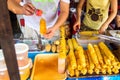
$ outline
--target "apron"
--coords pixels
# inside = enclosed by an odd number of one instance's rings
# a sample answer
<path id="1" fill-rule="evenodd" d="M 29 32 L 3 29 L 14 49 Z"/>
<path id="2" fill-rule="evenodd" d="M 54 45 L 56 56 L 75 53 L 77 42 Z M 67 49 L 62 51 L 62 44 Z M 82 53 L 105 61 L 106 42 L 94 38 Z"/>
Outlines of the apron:
<path id="1" fill-rule="evenodd" d="M 108 16 L 109 8 L 110 4 L 110 0 L 87 0 L 86 11 L 85 17 L 83 21 L 83 23 L 87 26 L 92 29 L 99 30 L 102 24 L 107 20 Z"/>

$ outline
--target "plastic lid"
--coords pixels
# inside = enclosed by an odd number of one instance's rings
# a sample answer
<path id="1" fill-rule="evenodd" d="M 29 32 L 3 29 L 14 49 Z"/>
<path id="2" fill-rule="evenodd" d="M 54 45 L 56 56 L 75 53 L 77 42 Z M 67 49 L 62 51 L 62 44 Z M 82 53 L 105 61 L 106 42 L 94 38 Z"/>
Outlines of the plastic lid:
<path id="1" fill-rule="evenodd" d="M 30 59 L 28 63 L 28 64 L 22 67 L 19 67 L 19 70 L 23 70 L 24 69 L 32 67 L 31 66 L 32 61 Z"/>
<path id="2" fill-rule="evenodd" d="M 0 60 L 3 60 L 4 58 L 3 54 L 3 50 L 1 48 L 0 51 Z"/>
<path id="3" fill-rule="evenodd" d="M 3 67 L 5 68 L 0 69 L 0 71 L 6 71 L 7 69 L 7 67 Z"/>
<path id="4" fill-rule="evenodd" d="M 22 70 L 27 68 L 31 68 L 32 60 L 30 58 L 28 64 L 22 67 L 19 67 L 19 70 Z M 7 69 L 7 67 L 3 67 L 5 68 L 0 68 L 0 71 L 6 71 Z"/>
<path id="5" fill-rule="evenodd" d="M 16 45 L 15 43 L 15 48 L 16 54 L 20 54 L 24 53 L 29 50 L 29 48 L 27 44 L 23 43 L 17 43 Z"/>

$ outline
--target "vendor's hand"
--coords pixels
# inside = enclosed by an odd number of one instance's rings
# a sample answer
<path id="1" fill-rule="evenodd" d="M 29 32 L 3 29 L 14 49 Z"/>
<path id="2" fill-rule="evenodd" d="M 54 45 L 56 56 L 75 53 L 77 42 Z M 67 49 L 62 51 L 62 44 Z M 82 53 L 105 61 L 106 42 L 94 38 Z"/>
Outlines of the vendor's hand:
<path id="1" fill-rule="evenodd" d="M 80 30 L 80 25 L 81 25 L 80 21 L 76 21 L 74 25 L 73 26 L 73 30 L 75 31 L 79 28 Z"/>
<path id="2" fill-rule="evenodd" d="M 29 2 L 23 5 L 23 14 L 26 15 L 33 15 L 35 11 L 35 7 L 30 3 Z"/>
<path id="3" fill-rule="evenodd" d="M 103 24 L 99 30 L 100 35 L 101 34 L 105 33 L 106 30 L 108 26 L 107 24 Z"/>
<path id="4" fill-rule="evenodd" d="M 43 36 L 48 39 L 49 39 L 53 37 L 56 30 L 54 27 L 50 27 L 52 28 L 48 28 L 47 31 L 47 33 Z"/>

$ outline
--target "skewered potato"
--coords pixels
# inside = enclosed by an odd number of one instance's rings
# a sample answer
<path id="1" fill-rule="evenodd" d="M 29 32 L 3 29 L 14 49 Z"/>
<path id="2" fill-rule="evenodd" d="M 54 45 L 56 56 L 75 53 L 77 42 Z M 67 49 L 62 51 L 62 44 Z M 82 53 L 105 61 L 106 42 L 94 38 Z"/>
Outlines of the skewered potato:
<path id="1" fill-rule="evenodd" d="M 105 42 L 101 42 L 98 44 L 100 48 L 104 53 L 110 60 L 114 60 L 114 56 L 110 50 L 104 43 Z"/>
<path id="2" fill-rule="evenodd" d="M 71 67 L 68 67 L 69 73 L 71 77 L 75 75 L 75 73 L 74 69 L 71 69 Z"/>
<path id="3" fill-rule="evenodd" d="M 82 67 L 79 61 L 79 59 L 76 59 L 77 63 L 77 69 L 80 70 L 82 69 Z"/>
<path id="4" fill-rule="evenodd" d="M 59 45 L 60 43 L 60 41 L 59 40 L 55 40 L 53 43 L 56 45 Z"/>
<path id="5" fill-rule="evenodd" d="M 112 69 L 111 68 L 107 68 L 107 70 L 105 70 L 109 73 L 107 74 L 112 74 Z"/>
<path id="6" fill-rule="evenodd" d="M 106 74 L 106 69 L 104 68 L 101 69 L 102 74 Z"/>
<path id="7" fill-rule="evenodd" d="M 77 49 L 75 53 L 78 58 L 79 62 L 82 67 L 86 67 L 86 61 L 83 48 L 82 46 L 79 46 L 78 51 Z"/>
<path id="8" fill-rule="evenodd" d="M 67 56 L 67 60 L 68 66 L 67 65 L 69 74 L 71 77 L 75 75 L 75 73 L 74 68 L 73 70 L 70 62 L 70 58 L 71 57 Z"/>
<path id="9" fill-rule="evenodd" d="M 45 48 L 46 52 L 50 52 L 51 48 L 51 43 L 50 45 L 49 43 L 45 45 Z"/>
<path id="10" fill-rule="evenodd" d="M 92 44 L 89 43 L 88 46 L 88 50 L 90 54 L 90 56 L 94 64 L 97 66 L 99 65 L 98 59 L 95 51 L 92 45 Z"/>
<path id="11" fill-rule="evenodd" d="M 72 68 L 72 69 L 76 69 L 77 67 L 76 59 L 74 54 L 72 41 L 71 39 L 68 39 L 67 42 L 69 46 L 70 49 L 68 54 Z"/>
<path id="12" fill-rule="evenodd" d="M 78 51 L 78 46 L 79 46 L 75 38 L 72 38 L 72 40 L 73 46 L 75 50 L 77 49 Z"/>
<path id="13" fill-rule="evenodd" d="M 114 67 L 113 69 L 112 67 L 112 71 L 116 74 L 119 73 L 119 69 Z"/>
<path id="14" fill-rule="evenodd" d="M 41 18 L 40 21 L 40 34 L 44 35 L 45 33 L 46 35 L 47 28 L 46 27 L 46 23 L 45 19 Z"/>
<path id="15" fill-rule="evenodd" d="M 60 45 L 59 58 L 64 58 L 65 60 L 66 56 L 66 46 L 65 33 L 65 28 L 66 27 L 62 26 L 60 28 Z"/>
<path id="16" fill-rule="evenodd" d="M 100 69 L 96 68 L 95 67 L 94 71 L 97 75 L 98 74 L 100 73 Z"/>
<path id="17" fill-rule="evenodd" d="M 98 45 L 93 45 L 94 48 L 99 62 L 102 66 L 103 64 L 103 57 L 102 56 L 99 48 Z"/>
<path id="18" fill-rule="evenodd" d="M 95 67 L 93 62 L 92 61 L 88 50 L 86 50 L 86 54 L 88 58 L 89 67 L 88 68 L 88 73 L 91 74 L 94 72 L 93 70 Z"/>
<path id="19" fill-rule="evenodd" d="M 93 74 L 94 70 L 93 72 L 93 69 L 89 69 L 88 72 L 89 74 Z"/>
<path id="20" fill-rule="evenodd" d="M 89 62 L 89 69 L 94 69 L 95 67 L 95 66 L 90 56 L 90 54 L 88 50 L 86 50 L 88 56 Z"/>
<path id="21" fill-rule="evenodd" d="M 72 38 L 73 48 L 74 46 L 75 54 L 76 58 L 78 59 L 80 64 L 82 67 L 86 67 L 86 62 L 85 58 L 84 51 L 83 47 L 79 45 L 78 44 L 75 39 L 76 38 Z"/>
<path id="22" fill-rule="evenodd" d="M 65 69 L 65 65 L 66 53 L 66 46 L 65 33 L 65 28 L 66 27 L 62 26 L 60 28 L 60 48 L 58 58 L 58 72 L 60 73 L 64 73 Z"/>
<path id="23" fill-rule="evenodd" d="M 75 73 L 76 77 L 79 77 L 80 73 L 78 69 L 75 69 Z"/>
<path id="24" fill-rule="evenodd" d="M 85 75 L 87 74 L 87 68 L 83 68 L 81 71 L 82 74 Z"/>
<path id="25" fill-rule="evenodd" d="M 56 51 L 58 54 L 60 50 L 60 46 L 58 44 L 56 47 Z"/>
<path id="26" fill-rule="evenodd" d="M 99 34 L 99 32 L 97 31 L 82 31 L 78 34 L 86 36 L 93 36 L 93 34 Z"/>
<path id="27" fill-rule="evenodd" d="M 57 49 L 56 45 L 54 44 L 52 44 L 51 49 L 52 52 L 55 53 Z"/>
<path id="28" fill-rule="evenodd" d="M 89 60 L 86 49 L 84 52 L 84 53 L 86 61 L 86 67 L 88 71 L 89 69 Z"/>

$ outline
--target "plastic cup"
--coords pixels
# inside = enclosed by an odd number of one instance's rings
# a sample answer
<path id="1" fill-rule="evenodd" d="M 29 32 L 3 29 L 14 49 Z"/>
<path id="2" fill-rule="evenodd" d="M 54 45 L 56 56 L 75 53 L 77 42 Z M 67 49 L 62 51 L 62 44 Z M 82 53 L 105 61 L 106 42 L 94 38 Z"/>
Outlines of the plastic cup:
<path id="1" fill-rule="evenodd" d="M 1 48 L 0 51 L 0 69 L 3 68 L 7 67 L 6 66 L 6 65 L 3 54 L 3 50 Z"/>
<path id="2" fill-rule="evenodd" d="M 15 44 L 15 49 L 18 63 L 19 68 L 20 67 L 25 66 L 28 62 L 29 61 L 28 58 L 28 52 L 29 48 L 27 44 L 23 43 L 19 43 Z"/>

